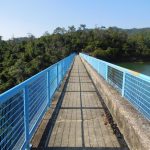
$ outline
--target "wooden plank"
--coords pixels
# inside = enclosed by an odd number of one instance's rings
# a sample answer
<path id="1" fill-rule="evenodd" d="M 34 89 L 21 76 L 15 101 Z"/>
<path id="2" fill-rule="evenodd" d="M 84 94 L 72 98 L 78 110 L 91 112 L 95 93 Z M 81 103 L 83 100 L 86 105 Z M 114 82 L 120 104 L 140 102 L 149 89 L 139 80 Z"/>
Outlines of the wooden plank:
<path id="1" fill-rule="evenodd" d="M 93 85 L 94 84 L 88 83 L 80 83 L 81 85 L 81 91 L 84 92 L 82 91 L 88 92 L 95 91 L 95 89 Z"/>

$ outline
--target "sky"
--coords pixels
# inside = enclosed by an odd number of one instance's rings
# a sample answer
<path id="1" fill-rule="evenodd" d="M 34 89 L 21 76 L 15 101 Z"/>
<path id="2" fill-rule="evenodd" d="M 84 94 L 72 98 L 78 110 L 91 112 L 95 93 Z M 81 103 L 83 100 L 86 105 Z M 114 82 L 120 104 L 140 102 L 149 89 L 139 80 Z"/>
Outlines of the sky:
<path id="1" fill-rule="evenodd" d="M 6 40 L 13 37 L 23 37 L 28 35 L 28 33 L 32 33 L 34 36 L 39 37 L 47 31 L 51 34 L 56 27 L 63 27 L 67 28 L 69 26 L 74 25 L 79 28 L 80 24 L 85 24 L 89 28 L 93 28 L 96 26 L 104 26 L 106 27 L 115 26 L 123 28 L 137 28 L 150 27 L 150 0 L 0 0 L 0 36 L 3 36 L 3 39 Z"/>

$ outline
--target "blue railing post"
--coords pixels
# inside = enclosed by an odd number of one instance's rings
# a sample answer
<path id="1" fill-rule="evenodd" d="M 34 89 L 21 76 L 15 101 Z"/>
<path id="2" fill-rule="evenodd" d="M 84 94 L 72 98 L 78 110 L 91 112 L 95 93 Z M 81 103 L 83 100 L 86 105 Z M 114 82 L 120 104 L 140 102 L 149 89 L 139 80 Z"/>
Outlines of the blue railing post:
<path id="1" fill-rule="evenodd" d="M 48 106 L 49 108 L 51 103 L 50 98 L 50 70 L 48 70 L 47 73 L 47 100 Z"/>
<path id="2" fill-rule="evenodd" d="M 30 145 L 29 130 L 29 95 L 28 88 L 29 87 L 25 86 L 24 91 L 24 120 L 25 130 L 25 134 L 26 148 L 27 150 L 30 149 Z"/>
<path id="3" fill-rule="evenodd" d="M 63 62 L 62 60 L 61 67 L 61 81 L 63 77 Z"/>
<path id="4" fill-rule="evenodd" d="M 57 86 L 58 88 L 59 80 L 59 76 L 58 72 L 59 72 L 58 66 L 59 64 L 57 62 Z"/>
<path id="5" fill-rule="evenodd" d="M 107 82 L 108 78 L 108 65 L 106 63 L 106 78 L 105 76 Z"/>
<path id="6" fill-rule="evenodd" d="M 123 76 L 122 87 L 122 97 L 124 97 L 124 93 L 125 81 L 125 74 L 127 73 L 123 72 Z"/>
<path id="7" fill-rule="evenodd" d="M 98 63 L 98 70 L 97 68 L 98 72 L 97 70 L 98 74 L 100 74 L 100 63 L 98 61 L 97 65 Z"/>
<path id="8" fill-rule="evenodd" d="M 63 78 L 65 74 L 64 60 L 63 59 Z"/>

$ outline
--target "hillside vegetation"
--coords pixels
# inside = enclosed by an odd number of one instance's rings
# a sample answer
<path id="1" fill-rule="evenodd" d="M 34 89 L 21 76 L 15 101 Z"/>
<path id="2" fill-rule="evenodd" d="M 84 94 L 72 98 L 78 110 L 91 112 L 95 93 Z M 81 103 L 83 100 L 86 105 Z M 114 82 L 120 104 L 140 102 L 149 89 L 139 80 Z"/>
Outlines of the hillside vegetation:
<path id="1" fill-rule="evenodd" d="M 3 41 L 0 37 L 0 91 L 1 93 L 26 79 L 68 55 L 73 52 L 84 52 L 98 58 L 112 62 L 129 61 L 149 61 L 150 55 L 150 28 L 142 29 L 122 29 L 114 27 L 108 28 L 100 27 L 102 28 L 87 29 L 85 24 L 84 26 L 83 24 L 77 29 L 73 26 L 68 27 L 68 29 L 58 27 L 54 30 L 53 34 L 46 33 L 39 38 L 35 38 L 32 34 L 28 37 L 22 38 L 14 38 L 7 41 Z"/>

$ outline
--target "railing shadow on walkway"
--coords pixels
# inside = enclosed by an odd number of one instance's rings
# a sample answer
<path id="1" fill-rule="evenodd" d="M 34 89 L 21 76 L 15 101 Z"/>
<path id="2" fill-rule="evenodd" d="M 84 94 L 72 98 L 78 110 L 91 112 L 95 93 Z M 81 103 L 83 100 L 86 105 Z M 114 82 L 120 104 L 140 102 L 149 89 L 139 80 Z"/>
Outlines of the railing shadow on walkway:
<path id="1" fill-rule="evenodd" d="M 61 96 L 60 94 L 58 101 L 54 110 L 52 114 L 51 118 L 48 122 L 46 126 L 41 139 L 39 144 L 37 148 L 30 148 L 33 149 L 43 149 L 44 147 L 44 150 L 46 146 L 47 147 L 49 141 L 54 127 L 59 113 L 63 100 L 65 93 L 65 92 L 67 88 L 67 83 L 68 85 L 70 75 L 74 62 L 73 63 L 67 77 L 63 88 L 61 92 Z"/>
<path id="2" fill-rule="evenodd" d="M 32 147 L 31 149 L 34 150 L 42 149 L 49 150 L 126 150 L 129 148 L 117 147 L 85 147 L 84 138 L 84 131 L 83 120 L 84 122 L 83 115 L 83 109 L 104 109 L 103 104 L 102 107 L 83 107 L 82 104 L 81 91 L 82 93 L 81 86 L 81 82 L 79 78 L 79 82 L 69 82 L 69 80 L 71 72 L 73 65 L 72 66 L 69 72 L 67 77 L 63 88 L 60 96 L 59 97 L 58 101 L 54 110 L 52 114 L 51 118 L 48 122 L 44 131 L 41 139 L 39 144 L 37 148 Z M 54 127 L 59 113 L 61 109 L 77 109 L 81 110 L 81 123 L 82 141 L 82 147 L 48 147 L 48 143 L 51 137 L 53 130 Z M 80 92 L 80 97 L 81 107 L 62 107 L 63 100 L 66 92 Z M 67 91 L 67 87 L 68 83 L 80 83 L 80 90 L 78 91 Z M 95 91 L 82 91 L 85 92 L 96 92 L 96 88 Z M 80 79 L 80 76 L 71 76 L 74 77 L 79 77 Z M 94 82 L 90 83 L 93 84 L 93 83 Z M 88 76 L 89 78 L 89 73 Z M 121 142 L 120 145 L 121 147 Z M 95 89 L 95 86 L 94 87 Z"/>

